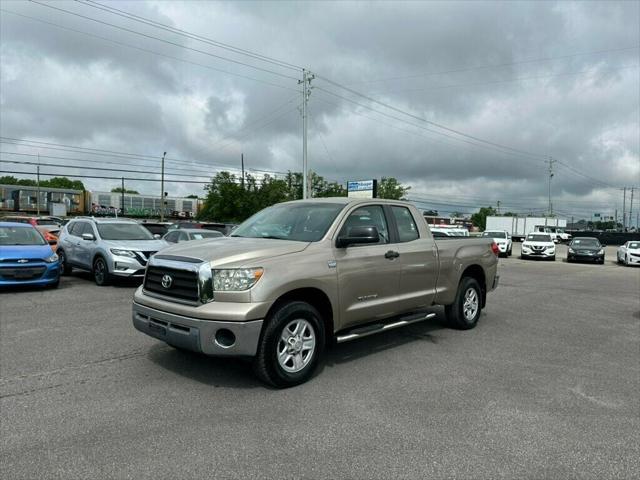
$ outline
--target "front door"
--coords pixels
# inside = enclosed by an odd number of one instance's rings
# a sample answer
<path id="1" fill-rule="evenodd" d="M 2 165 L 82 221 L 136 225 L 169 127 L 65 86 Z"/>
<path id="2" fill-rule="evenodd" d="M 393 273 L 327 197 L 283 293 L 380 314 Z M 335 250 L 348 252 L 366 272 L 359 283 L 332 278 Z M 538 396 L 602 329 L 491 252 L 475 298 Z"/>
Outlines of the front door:
<path id="1" fill-rule="evenodd" d="M 375 205 L 358 206 L 348 215 L 339 231 L 341 235 L 347 235 L 351 228 L 361 226 L 375 226 L 378 230 L 380 237 L 378 244 L 354 245 L 344 248 L 335 248 L 335 259 L 337 263 L 339 284 L 340 322 L 339 329 L 391 316 L 396 313 L 400 276 L 400 263 L 399 258 L 388 252 L 393 252 L 396 245 L 391 244 L 389 224 L 382 205 Z"/>
<path id="2" fill-rule="evenodd" d="M 92 256 L 95 245 L 95 240 L 86 240 L 82 238 L 82 234 L 92 234 L 96 239 L 96 234 L 90 222 L 81 222 L 82 227 L 79 233 L 79 238 L 75 250 L 75 260 L 73 262 L 84 268 L 92 268 Z"/>

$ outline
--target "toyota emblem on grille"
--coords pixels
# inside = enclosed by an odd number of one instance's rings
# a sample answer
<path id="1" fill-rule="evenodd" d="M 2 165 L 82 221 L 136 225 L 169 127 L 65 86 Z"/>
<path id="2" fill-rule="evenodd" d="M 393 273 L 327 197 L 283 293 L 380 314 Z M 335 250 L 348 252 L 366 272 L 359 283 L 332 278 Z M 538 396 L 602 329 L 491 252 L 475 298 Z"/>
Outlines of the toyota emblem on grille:
<path id="1" fill-rule="evenodd" d="M 168 289 L 171 287 L 173 280 L 173 279 L 170 275 L 166 274 L 164 275 L 163 276 L 161 282 L 162 286 L 166 289 Z"/>

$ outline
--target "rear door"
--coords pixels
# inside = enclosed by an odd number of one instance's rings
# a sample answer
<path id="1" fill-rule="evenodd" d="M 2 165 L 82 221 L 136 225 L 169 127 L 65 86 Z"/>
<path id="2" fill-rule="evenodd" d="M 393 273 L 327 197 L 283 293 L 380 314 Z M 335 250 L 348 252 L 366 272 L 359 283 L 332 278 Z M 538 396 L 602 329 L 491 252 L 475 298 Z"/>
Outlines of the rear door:
<path id="1" fill-rule="evenodd" d="M 392 205 L 388 207 L 394 230 L 397 230 L 397 249 L 400 254 L 399 258 L 401 266 L 399 295 L 401 308 L 406 311 L 423 308 L 429 306 L 435 298 L 438 273 L 438 260 L 437 251 L 434 240 L 424 232 L 420 233 L 417 222 L 410 209 L 405 206 Z"/>
<path id="2" fill-rule="evenodd" d="M 334 257 L 337 263 L 341 317 L 341 327 L 347 327 L 391 316 L 397 313 L 400 278 L 400 262 L 393 253 L 396 246 L 391 243 L 389 223 L 383 206 L 378 204 L 355 206 L 343 222 L 338 232 L 343 235 L 348 233 L 351 228 L 359 226 L 376 226 L 380 235 L 378 244 L 354 245 L 344 248 L 336 248 L 334 242 Z"/>
<path id="3" fill-rule="evenodd" d="M 61 236 L 59 244 L 59 247 L 62 247 L 65 253 L 67 260 L 70 264 L 75 264 L 77 263 L 75 258 L 77 245 L 80 240 L 77 233 L 80 229 L 78 221 L 74 221 L 69 223 L 66 227 L 67 234 Z"/>

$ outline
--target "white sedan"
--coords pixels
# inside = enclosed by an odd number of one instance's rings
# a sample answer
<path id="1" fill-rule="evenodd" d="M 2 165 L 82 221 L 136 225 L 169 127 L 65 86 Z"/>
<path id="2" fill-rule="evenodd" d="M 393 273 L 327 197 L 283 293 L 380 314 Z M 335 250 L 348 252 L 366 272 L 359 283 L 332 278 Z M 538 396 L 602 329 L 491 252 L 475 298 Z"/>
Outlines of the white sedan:
<path id="1" fill-rule="evenodd" d="M 619 264 L 623 263 L 628 266 L 631 265 L 636 265 L 640 264 L 640 241 L 629 241 L 619 247 L 617 251 L 617 261 Z"/>

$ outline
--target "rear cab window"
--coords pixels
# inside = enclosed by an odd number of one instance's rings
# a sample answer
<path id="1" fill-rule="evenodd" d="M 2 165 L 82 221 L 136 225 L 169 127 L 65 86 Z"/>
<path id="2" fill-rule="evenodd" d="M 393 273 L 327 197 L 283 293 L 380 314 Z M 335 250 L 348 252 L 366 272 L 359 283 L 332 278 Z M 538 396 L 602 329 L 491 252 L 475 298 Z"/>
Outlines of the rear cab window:
<path id="1" fill-rule="evenodd" d="M 418 229 L 410 210 L 406 207 L 396 206 L 391 206 L 391 210 L 396 224 L 400 243 L 410 242 L 419 238 L 420 237 Z"/>

